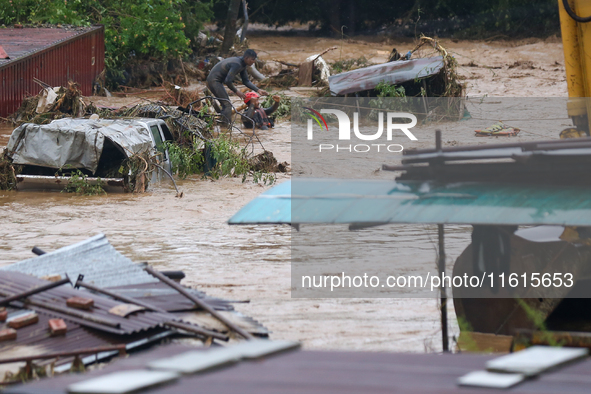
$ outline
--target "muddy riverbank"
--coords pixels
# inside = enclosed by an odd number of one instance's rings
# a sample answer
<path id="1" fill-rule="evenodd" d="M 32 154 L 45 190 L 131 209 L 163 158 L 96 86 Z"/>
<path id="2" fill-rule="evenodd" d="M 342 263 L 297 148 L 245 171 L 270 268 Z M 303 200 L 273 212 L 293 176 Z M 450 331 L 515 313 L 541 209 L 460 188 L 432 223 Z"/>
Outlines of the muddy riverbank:
<path id="1" fill-rule="evenodd" d="M 441 348 L 437 300 L 430 299 L 290 299 L 290 251 L 291 229 L 287 227 L 259 226 L 231 227 L 226 224 L 227 219 L 266 188 L 249 182 L 242 184 L 240 179 L 204 180 L 198 176 L 178 182 L 185 196 L 177 199 L 171 184 L 163 184 L 142 195 L 115 195 L 88 197 L 54 193 L 32 193 L 0 192 L 0 266 L 33 256 L 30 250 L 34 245 L 49 251 L 82 240 L 99 232 L 105 233 L 116 248 L 136 262 L 147 261 L 161 269 L 181 269 L 188 275 L 183 283 L 203 289 L 210 294 L 237 300 L 250 300 L 250 304 L 237 304 L 237 309 L 257 319 L 271 329 L 273 338 L 302 340 L 306 348 L 408 351 L 436 351 Z M 567 96 L 562 48 L 557 39 L 511 42 L 475 42 L 442 40 L 442 44 L 454 53 L 460 65 L 459 71 L 466 79 L 468 96 L 528 97 Z M 394 45 L 400 52 L 413 48 L 413 43 L 360 37 L 350 41 L 305 37 L 273 37 L 250 38 L 250 46 L 259 51 L 261 58 L 298 62 L 331 46 L 340 47 L 325 56 L 328 61 L 365 56 L 381 63 Z M 435 228 L 419 226 L 389 227 L 379 230 L 396 240 L 402 263 L 435 264 Z M 281 161 L 290 161 L 290 123 L 284 122 L 273 130 L 259 132 L 262 143 Z M 451 227 L 447 244 L 449 265 L 469 243 L 469 226 Z M 469 129 L 448 125 L 444 130 L 445 144 L 498 143 L 499 139 L 475 139 Z M 511 141 L 558 138 L 559 131 L 538 133 L 531 129 L 531 133 L 522 133 Z M 139 99 L 135 98 L 88 98 L 101 104 L 126 105 Z M 0 146 L 6 146 L 11 128 L 3 124 L 0 128 Z M 433 146 L 432 138 L 427 138 L 416 147 Z M 558 120 L 557 127 L 570 124 L 567 119 Z M 278 175 L 278 182 L 288 179 L 287 175 Z M 450 306 L 451 321 L 454 315 Z"/>

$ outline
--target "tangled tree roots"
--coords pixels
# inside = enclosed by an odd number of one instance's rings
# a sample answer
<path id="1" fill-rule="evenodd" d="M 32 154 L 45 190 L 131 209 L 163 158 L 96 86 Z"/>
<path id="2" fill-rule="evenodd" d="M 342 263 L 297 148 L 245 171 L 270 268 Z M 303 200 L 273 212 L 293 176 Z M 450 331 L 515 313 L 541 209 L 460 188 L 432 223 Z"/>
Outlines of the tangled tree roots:
<path id="1" fill-rule="evenodd" d="M 125 174 L 124 176 L 126 188 L 126 192 L 137 193 L 144 193 L 148 187 L 152 172 L 155 168 L 152 164 L 152 160 L 147 152 L 142 154 L 136 154 L 128 158 L 123 162 L 121 167 L 122 171 L 121 172 Z"/>
<path id="2" fill-rule="evenodd" d="M 419 42 L 411 52 L 414 52 L 426 45 L 432 46 L 443 58 L 444 66 L 441 73 L 441 80 L 434 79 L 432 83 L 443 85 L 438 87 L 431 86 L 432 89 L 438 91 L 438 96 L 443 97 L 462 97 L 464 92 L 464 85 L 459 82 L 459 78 L 456 72 L 458 63 L 455 58 L 447 52 L 447 50 L 440 45 L 435 39 L 424 36 L 420 38 Z"/>
<path id="3" fill-rule="evenodd" d="M 12 190 L 16 189 L 17 180 L 16 175 L 20 166 L 15 167 L 11 161 L 6 157 L 6 153 L 4 152 L 0 154 L 0 190 Z"/>

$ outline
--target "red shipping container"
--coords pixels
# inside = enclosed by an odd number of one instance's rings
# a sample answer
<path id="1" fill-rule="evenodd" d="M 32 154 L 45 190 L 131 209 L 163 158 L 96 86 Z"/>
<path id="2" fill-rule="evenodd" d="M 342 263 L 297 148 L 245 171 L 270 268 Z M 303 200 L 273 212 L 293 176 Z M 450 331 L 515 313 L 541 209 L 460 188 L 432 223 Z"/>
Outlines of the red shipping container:
<path id="1" fill-rule="evenodd" d="M 104 62 L 105 46 L 103 25 L 83 28 L 70 29 L 54 28 L 24 28 L 20 29 L 8 28 L 0 29 L 0 44 L 11 59 L 0 59 L 0 116 L 4 117 L 16 111 L 26 96 L 39 94 L 41 88 L 32 78 L 37 78 L 53 87 L 64 86 L 70 80 L 78 83 L 83 94 L 87 96 L 92 95 L 92 85 L 95 80 L 104 69 Z"/>

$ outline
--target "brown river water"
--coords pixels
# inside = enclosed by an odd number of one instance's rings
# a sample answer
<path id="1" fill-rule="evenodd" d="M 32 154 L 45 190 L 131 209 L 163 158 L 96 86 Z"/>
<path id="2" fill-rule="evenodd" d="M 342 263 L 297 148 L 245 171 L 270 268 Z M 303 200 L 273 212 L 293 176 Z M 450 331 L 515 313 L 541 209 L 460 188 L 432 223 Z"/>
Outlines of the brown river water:
<path id="1" fill-rule="evenodd" d="M 81 196 L 57 193 L 10 192 L 0 191 L 0 266 L 34 256 L 30 250 L 34 246 L 50 251 L 85 239 L 102 232 L 120 252 L 137 262 L 146 261 L 160 269 L 181 269 L 187 274 L 183 284 L 197 287 L 215 296 L 238 300 L 250 300 L 249 304 L 236 304 L 238 310 L 260 321 L 272 331 L 272 338 L 301 340 L 306 348 L 408 351 L 437 351 L 441 349 L 439 314 L 436 299 L 291 299 L 290 294 L 291 229 L 286 226 L 230 226 L 225 222 L 244 205 L 269 187 L 233 178 L 214 181 L 196 176 L 177 182 L 185 197 L 176 199 L 173 184 L 163 183 L 152 187 L 149 193 L 134 195 Z M 471 67 L 459 70 L 467 78 L 469 95 L 510 96 L 566 96 L 561 45 L 556 42 L 535 41 L 522 43 L 446 43 L 456 52 L 460 64 L 476 59 L 478 64 L 499 65 L 499 69 Z M 290 61 L 300 61 L 333 45 L 342 47 L 326 56 L 332 61 L 339 57 L 356 57 L 367 53 L 380 57 L 396 43 L 400 52 L 410 44 L 364 40 L 347 41 L 293 37 L 252 37 L 250 46 L 259 50 L 261 57 Z M 430 265 L 435 263 L 436 228 L 432 226 L 389 226 L 385 229 L 396 241 L 403 262 Z M 264 145 L 281 161 L 290 161 L 290 122 L 284 122 L 271 131 L 261 131 L 259 135 Z M 470 241 L 470 226 L 449 226 L 446 241 L 449 267 Z M 454 125 L 443 126 L 445 145 L 504 142 L 497 139 L 477 139 L 469 131 L 472 125 L 461 129 Z M 531 128 L 531 133 L 522 133 L 510 141 L 557 138 L 560 128 L 571 123 L 558 118 L 554 133 L 540 133 Z M 507 64 L 526 59 L 534 61 L 535 69 L 507 68 Z M 6 146 L 12 127 L 0 123 L 0 147 Z M 453 334 L 458 334 L 451 306 L 449 310 Z M 428 147 L 434 144 L 430 137 L 416 147 Z M 278 182 L 288 179 L 290 174 L 278 175 Z M 546 113 L 541 108 L 536 116 L 543 119 Z M 480 125 L 485 127 L 494 122 L 483 120 Z M 97 97 L 99 103 L 110 100 Z"/>

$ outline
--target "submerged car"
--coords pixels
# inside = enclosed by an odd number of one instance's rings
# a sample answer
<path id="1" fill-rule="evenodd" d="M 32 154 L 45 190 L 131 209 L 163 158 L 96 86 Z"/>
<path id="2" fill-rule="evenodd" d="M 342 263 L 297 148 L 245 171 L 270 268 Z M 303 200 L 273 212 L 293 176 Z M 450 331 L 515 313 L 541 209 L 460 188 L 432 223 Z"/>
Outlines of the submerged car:
<path id="1" fill-rule="evenodd" d="M 128 159 L 139 156 L 149 158 L 150 164 L 156 164 L 156 169 L 146 181 L 155 182 L 161 179 L 163 170 L 170 172 L 170 159 L 164 142 L 173 140 L 172 134 L 164 121 L 160 119 L 143 118 L 125 119 L 77 119 L 65 118 L 53 121 L 46 125 L 24 124 L 13 131 L 6 149 L 8 158 L 15 164 L 22 166 L 17 178 L 17 190 L 61 190 L 67 185 L 72 176 L 82 174 L 89 184 L 99 184 L 108 192 L 121 192 L 133 190 L 130 183 L 134 175 L 129 165 L 125 165 Z"/>

